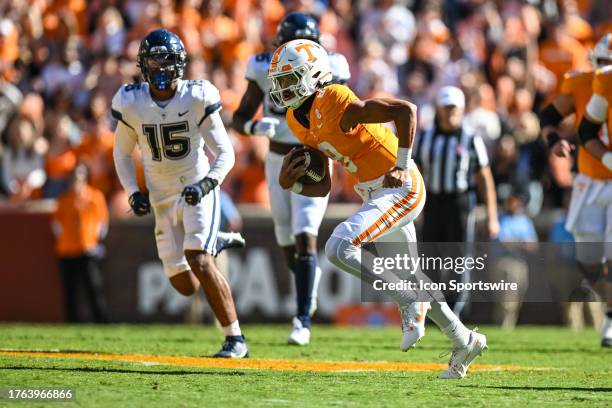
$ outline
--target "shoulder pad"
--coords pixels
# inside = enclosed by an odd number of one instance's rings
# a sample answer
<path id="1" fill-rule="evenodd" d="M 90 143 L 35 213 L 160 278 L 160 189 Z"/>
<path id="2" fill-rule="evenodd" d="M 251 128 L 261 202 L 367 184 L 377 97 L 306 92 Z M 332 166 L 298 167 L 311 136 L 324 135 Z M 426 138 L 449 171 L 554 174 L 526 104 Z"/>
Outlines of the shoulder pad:
<path id="1" fill-rule="evenodd" d="M 127 127 L 134 128 L 125 120 L 129 115 L 129 108 L 135 99 L 135 95 L 141 88 L 141 84 L 123 84 L 118 90 L 114 96 L 111 103 L 111 114 L 114 119 L 124 123 Z"/>
<path id="2" fill-rule="evenodd" d="M 219 91 L 212 83 L 207 80 L 189 80 L 184 82 L 187 89 L 187 93 L 197 100 L 202 101 L 206 103 L 217 102 L 220 100 Z"/>
<path id="3" fill-rule="evenodd" d="M 142 91 L 144 85 L 141 83 L 133 83 L 129 84 L 125 84 L 121 86 L 115 95 L 112 102 L 112 107 L 117 110 L 121 110 L 127 107 L 137 99 L 137 95 Z"/>
<path id="4" fill-rule="evenodd" d="M 328 52 L 330 67 L 334 81 L 340 81 L 345 82 L 349 80 L 351 76 L 349 65 L 346 59 L 343 54 L 332 52 Z"/>
<path id="5" fill-rule="evenodd" d="M 197 88 L 201 91 L 199 97 L 203 103 L 203 107 L 202 114 L 198 121 L 198 126 L 201 126 L 205 119 L 212 114 L 221 110 L 222 106 L 220 94 L 219 90 L 211 83 L 206 80 L 201 80 L 201 86 Z"/>
<path id="6" fill-rule="evenodd" d="M 264 76 L 266 79 L 271 58 L 271 53 L 262 53 L 253 56 L 248 60 L 246 70 L 245 77 L 249 80 L 256 81 Z"/>
<path id="7" fill-rule="evenodd" d="M 262 52 L 264 53 L 257 54 L 254 56 L 254 60 L 257 62 L 265 62 L 269 63 L 271 61 L 272 53 L 268 52 Z"/>

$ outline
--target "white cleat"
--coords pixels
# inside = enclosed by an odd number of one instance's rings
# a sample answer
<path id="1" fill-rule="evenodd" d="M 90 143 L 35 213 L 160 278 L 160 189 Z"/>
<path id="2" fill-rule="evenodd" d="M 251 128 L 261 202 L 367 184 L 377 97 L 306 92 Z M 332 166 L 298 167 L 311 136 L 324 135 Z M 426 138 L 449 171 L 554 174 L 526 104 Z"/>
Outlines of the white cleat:
<path id="1" fill-rule="evenodd" d="M 464 378 L 470 365 L 473 360 L 484 352 L 488 348 L 487 343 L 486 336 L 473 330 L 470 334 L 470 338 L 468 344 L 462 347 L 457 348 L 453 348 L 448 369 L 441 374 L 439 378 L 448 379 L 459 379 Z"/>
<path id="2" fill-rule="evenodd" d="M 311 334 L 310 329 L 302 326 L 302 322 L 296 317 L 294 317 L 292 322 L 293 328 L 289 336 L 288 341 L 289 344 L 303 346 L 310 344 L 310 338 Z"/>
<path id="3" fill-rule="evenodd" d="M 601 346 L 605 348 L 609 348 L 612 347 L 612 319 L 606 316 L 604 320 L 604 322 L 602 330 L 602 335 Z"/>
<path id="4" fill-rule="evenodd" d="M 415 345 L 425 334 L 425 320 L 426 314 L 430 306 L 429 302 L 414 302 L 408 306 L 400 307 L 399 309 L 402 322 L 402 328 L 403 336 L 400 348 L 404 352 Z"/>

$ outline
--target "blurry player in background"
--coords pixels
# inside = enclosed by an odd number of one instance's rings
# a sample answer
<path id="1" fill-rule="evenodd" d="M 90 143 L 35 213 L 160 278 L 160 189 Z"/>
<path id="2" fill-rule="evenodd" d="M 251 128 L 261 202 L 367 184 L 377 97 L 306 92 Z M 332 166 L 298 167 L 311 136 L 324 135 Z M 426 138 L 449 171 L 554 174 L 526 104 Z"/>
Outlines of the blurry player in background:
<path id="1" fill-rule="evenodd" d="M 317 43 L 306 40 L 296 40 L 285 44 L 275 51 L 270 64 L 269 77 L 272 82 L 271 97 L 276 104 L 288 109 L 286 116 L 289 127 L 303 144 L 323 152 L 329 158 L 338 161 L 358 179 L 356 190 L 365 202 L 358 211 L 336 227 L 325 248 L 329 260 L 339 268 L 358 277 L 367 283 L 372 283 L 372 273 L 362 269 L 361 245 L 373 242 L 398 242 L 406 245 L 407 250 L 416 239 L 413 221 L 422 210 L 425 200 L 425 190 L 422 178 L 411 156 L 417 125 L 416 106 L 406 101 L 388 98 L 379 98 L 362 101 L 345 85 L 331 84 L 332 76 L 326 51 Z M 432 301 L 430 317 L 453 342 L 453 350 L 448 369 L 442 374 L 441 378 L 464 378 L 471 362 L 486 349 L 486 336 L 466 328 L 444 301 Z M 431 302 L 419 302 L 412 291 L 394 291 L 390 294 L 400 307 L 404 335 L 400 348 L 406 351 L 424 336 L 424 320 Z M 303 184 L 297 181 L 307 170 L 303 155 L 292 153 L 284 157 L 279 182 L 282 188 L 305 196 L 322 197 L 327 195 L 331 187 L 330 172 L 317 184 Z M 397 135 L 382 124 L 392 121 L 396 125 Z"/>
<path id="2" fill-rule="evenodd" d="M 573 147 L 558 135 L 557 130 L 563 119 L 575 113 L 575 124 L 578 129 L 581 144 L 578 148 L 578 173 L 574 180 L 571 200 L 565 228 L 572 233 L 577 244 L 576 258 L 581 271 L 590 284 L 594 284 L 602 278 L 605 268 L 601 258 L 612 259 L 612 247 L 606 251 L 599 243 L 612 242 L 612 155 L 609 151 L 610 147 L 608 129 L 605 124 L 608 106 L 607 100 L 611 97 L 612 87 L 606 87 L 612 62 L 612 34 L 608 33 L 599 40 L 591 53 L 591 62 L 596 71 L 590 72 L 572 71 L 565 74 L 560 93 L 541 113 L 541 122 L 542 134 L 547 141 L 553 155 L 569 158 Z M 602 346 L 609 348 L 612 344 L 612 324 L 610 318 L 612 307 L 612 287 L 610 283 L 611 275 L 608 271 L 607 282 L 608 316 L 605 321 Z"/>
<path id="3" fill-rule="evenodd" d="M 307 197 L 284 190 L 278 185 L 278 178 L 284 155 L 300 144 L 287 125 L 285 118 L 286 108 L 276 106 L 270 99 L 271 82 L 267 78 L 272 52 L 266 52 L 251 57 L 247 66 L 246 77 L 248 81 L 248 87 L 232 120 L 232 126 L 238 131 L 248 135 L 262 135 L 270 138 L 270 151 L 266 159 L 265 170 L 277 243 L 282 248 L 289 268 L 294 274 L 297 297 L 297 315 L 293 320 L 293 327 L 288 340 L 289 344 L 306 345 L 310 342 L 310 319 L 316 308 L 317 291 L 321 273 L 317 260 L 317 240 L 318 230 L 325 212 L 328 200 L 328 195 L 321 197 Z M 312 16 L 298 12 L 287 14 L 278 26 L 275 41 L 277 47 L 289 41 L 297 39 L 307 39 L 319 43 L 320 34 L 317 22 Z M 329 52 L 333 81 L 339 83 L 346 83 L 350 78 L 350 71 L 345 57 L 340 54 Z M 264 117 L 259 120 L 252 119 L 263 102 Z"/>
<path id="4" fill-rule="evenodd" d="M 219 92 L 210 82 L 203 80 L 183 80 L 186 56 L 184 47 L 179 37 L 167 30 L 157 30 L 148 34 L 141 42 L 138 54 L 138 64 L 146 82 L 122 86 L 112 100 L 112 115 L 118 122 L 115 134 L 114 156 L 116 170 L 123 187 L 128 193 L 130 205 L 136 215 L 141 216 L 148 214 L 152 206 L 156 222 L 155 231 L 158 253 L 170 282 L 177 291 L 186 296 L 192 295 L 202 286 L 207 299 L 226 336 L 226 340 L 216 357 L 242 358 L 248 356 L 248 350 L 241 332 L 229 284 L 216 268 L 213 257 L 217 254 L 216 242 L 220 221 L 219 185 L 235 163 L 234 151 L 219 114 L 221 104 Z M 149 196 L 139 190 L 131 155 L 136 144 L 141 150 Z M 216 157 L 211 167 L 204 150 L 205 145 Z"/>
<path id="5" fill-rule="evenodd" d="M 602 163 L 610 174 L 612 174 L 612 147 L 610 131 L 612 127 L 612 34 L 607 34 L 597 45 L 593 52 L 594 62 L 599 68 L 595 71 L 592 88 L 593 93 L 586 106 L 586 109 L 579 126 L 579 139 L 585 150 Z M 578 221 L 592 228 L 588 242 L 603 242 L 604 246 L 598 246 L 594 256 L 601 260 L 603 256 L 606 260 L 607 272 L 605 287 L 605 294 L 607 302 L 607 311 L 603 326 L 601 343 L 602 347 L 612 347 L 612 177 L 607 177 L 605 180 L 593 183 L 591 190 L 597 189 L 596 197 L 592 198 L 594 208 L 591 213 Z M 600 271 L 597 278 L 603 277 Z M 598 265 L 601 271 L 601 261 Z"/>

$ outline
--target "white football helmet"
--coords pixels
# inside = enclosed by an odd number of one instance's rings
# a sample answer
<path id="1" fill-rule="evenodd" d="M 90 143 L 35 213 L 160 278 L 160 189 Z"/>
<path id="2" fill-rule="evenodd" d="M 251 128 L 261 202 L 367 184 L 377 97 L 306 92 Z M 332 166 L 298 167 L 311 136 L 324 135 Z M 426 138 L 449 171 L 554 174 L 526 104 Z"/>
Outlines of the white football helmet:
<path id="1" fill-rule="evenodd" d="M 275 104 L 282 108 L 298 108 L 306 98 L 313 94 L 320 85 L 331 81 L 332 77 L 327 51 L 318 43 L 303 39 L 297 39 L 284 44 L 275 51 L 271 59 L 268 76 L 272 83 L 270 94 Z"/>
<path id="2" fill-rule="evenodd" d="M 590 53 L 591 62 L 595 68 L 601 68 L 607 65 L 612 64 L 612 33 L 607 33 L 600 39 Z"/>

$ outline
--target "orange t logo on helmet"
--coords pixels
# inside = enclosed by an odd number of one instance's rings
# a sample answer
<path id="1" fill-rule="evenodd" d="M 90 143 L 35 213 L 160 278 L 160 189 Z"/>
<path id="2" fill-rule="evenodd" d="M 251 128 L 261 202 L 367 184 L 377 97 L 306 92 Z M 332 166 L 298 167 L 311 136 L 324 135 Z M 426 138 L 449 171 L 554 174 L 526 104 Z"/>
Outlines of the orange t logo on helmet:
<path id="1" fill-rule="evenodd" d="M 317 59 L 316 58 L 311 51 L 311 48 L 316 46 L 310 43 L 305 43 L 295 47 L 295 50 L 299 52 L 303 50 L 305 50 L 308 56 L 308 62 L 313 62 Z"/>
<path id="2" fill-rule="evenodd" d="M 285 49 L 285 45 L 276 50 L 272 57 L 270 64 L 269 72 L 274 72 L 277 68 L 278 63 L 280 59 L 280 56 L 281 52 Z"/>

